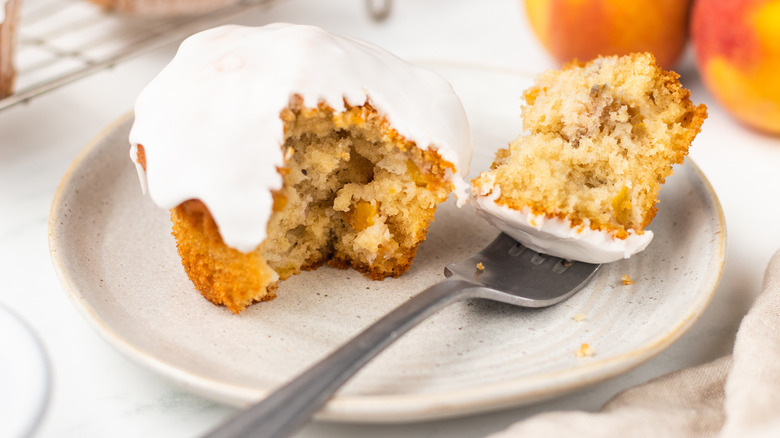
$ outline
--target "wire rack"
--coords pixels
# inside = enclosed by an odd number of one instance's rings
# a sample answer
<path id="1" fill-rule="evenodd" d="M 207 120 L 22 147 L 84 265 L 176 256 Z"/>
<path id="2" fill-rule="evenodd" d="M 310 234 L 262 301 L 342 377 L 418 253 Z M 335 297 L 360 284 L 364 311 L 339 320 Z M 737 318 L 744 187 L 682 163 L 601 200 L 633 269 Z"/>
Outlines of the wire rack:
<path id="1" fill-rule="evenodd" d="M 40 95 L 136 56 L 182 39 L 195 32 L 223 23 L 252 10 L 270 6 L 282 0 L 241 0 L 235 4 L 205 15 L 155 19 L 124 16 L 110 12 L 84 0 L 24 0 L 19 30 L 18 45 L 15 57 L 17 73 L 15 94 L 0 100 L 0 111 Z M 389 12 L 390 0 L 378 1 L 365 0 L 367 9 L 372 18 L 376 20 L 384 19 Z"/>

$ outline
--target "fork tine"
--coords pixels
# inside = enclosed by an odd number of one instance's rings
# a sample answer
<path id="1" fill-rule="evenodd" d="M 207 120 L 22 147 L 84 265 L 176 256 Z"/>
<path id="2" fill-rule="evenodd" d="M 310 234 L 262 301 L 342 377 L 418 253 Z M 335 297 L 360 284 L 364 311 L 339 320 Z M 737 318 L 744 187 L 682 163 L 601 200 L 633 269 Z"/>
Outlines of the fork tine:
<path id="1" fill-rule="evenodd" d="M 484 297 L 528 307 L 545 307 L 559 302 L 571 296 L 592 278 L 599 266 L 582 262 L 573 262 L 557 257 L 539 253 L 523 246 L 508 235 L 502 233 L 482 251 L 458 263 L 448 265 L 445 269 L 445 276 L 460 278 L 493 291 L 489 295 Z"/>

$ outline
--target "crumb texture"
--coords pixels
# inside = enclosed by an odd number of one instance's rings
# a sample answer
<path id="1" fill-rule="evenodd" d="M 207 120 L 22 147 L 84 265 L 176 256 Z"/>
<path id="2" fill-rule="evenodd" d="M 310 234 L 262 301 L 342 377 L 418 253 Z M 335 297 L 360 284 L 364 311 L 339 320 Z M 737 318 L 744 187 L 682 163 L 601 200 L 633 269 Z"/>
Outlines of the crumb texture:
<path id="1" fill-rule="evenodd" d="M 325 105 L 307 109 L 299 99 L 294 99 L 281 115 L 285 128 L 285 167 L 278 169 L 284 181 L 282 189 L 274 193 L 273 212 L 268 223 L 266 240 L 253 252 L 245 254 L 225 245 L 206 207 L 200 201 L 189 201 L 172 210 L 173 231 L 184 266 L 190 278 L 206 298 L 237 313 L 254 302 L 273 298 L 277 282 L 300 272 L 327 263 L 340 268 L 355 268 L 375 280 L 400 275 L 408 270 L 433 218 L 437 204 L 445 200 L 453 188 L 447 174 L 454 171 L 452 164 L 443 160 L 433 149 L 423 150 L 403 138 L 368 104 L 337 112 Z"/>
<path id="2" fill-rule="evenodd" d="M 657 195 L 666 178 L 672 173 L 672 165 L 681 163 L 707 115 L 705 106 L 692 104 L 687 90 L 678 82 L 678 74 L 661 69 L 650 54 L 636 54 L 628 56 L 599 58 L 586 64 L 573 63 L 560 70 L 543 73 L 526 93 L 522 116 L 525 133 L 498 152 L 490 171 L 484 172 L 473 181 L 474 194 L 485 195 L 500 189 L 496 202 L 514 209 L 529 207 L 537 214 L 570 219 L 575 226 L 587 218 L 592 228 L 608 231 L 620 239 L 627 236 L 629 230 L 640 232 L 650 223 L 656 212 Z"/>

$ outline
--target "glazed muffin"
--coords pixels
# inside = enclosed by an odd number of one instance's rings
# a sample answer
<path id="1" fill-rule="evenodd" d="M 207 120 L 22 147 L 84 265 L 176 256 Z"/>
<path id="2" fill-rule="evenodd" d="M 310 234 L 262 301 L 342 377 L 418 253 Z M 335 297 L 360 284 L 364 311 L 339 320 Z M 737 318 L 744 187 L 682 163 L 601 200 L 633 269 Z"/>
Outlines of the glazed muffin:
<path id="1" fill-rule="evenodd" d="M 564 258 L 599 263 L 626 258 L 644 249 L 652 238 L 652 232 L 645 229 L 657 212 L 658 194 L 664 181 L 673 171 L 673 165 L 682 163 L 707 114 L 705 106 L 691 103 L 688 91 L 681 86 L 676 73 L 665 71 L 657 65 L 651 54 L 636 54 L 628 56 L 598 58 L 588 63 L 572 63 L 561 70 L 544 72 L 525 93 L 525 104 L 522 110 L 523 127 L 527 132 L 499 151 L 491 168 L 473 180 L 472 189 L 478 210 L 495 225 L 535 250 Z"/>
<path id="2" fill-rule="evenodd" d="M 336 36 L 315 27 L 277 24 L 261 27 L 224 26 L 197 34 L 185 41 L 170 64 L 147 87 L 137 100 L 131 138 L 132 156 L 154 202 L 172 211 L 173 231 L 186 273 L 206 298 L 237 313 L 254 302 L 273 298 L 279 280 L 326 263 L 356 269 L 373 279 L 401 275 L 409 269 L 438 205 L 454 190 L 462 204 L 468 197 L 464 178 L 471 156 L 470 132 L 463 107 L 449 84 L 436 74 L 407 63 L 377 47 L 364 42 Z"/>
<path id="3" fill-rule="evenodd" d="M 4 98 L 12 94 L 14 90 L 14 83 L 16 75 L 16 71 L 14 65 L 14 56 L 16 41 L 17 27 L 20 19 L 20 15 L 22 0 L 0 0 L 0 99 Z"/>

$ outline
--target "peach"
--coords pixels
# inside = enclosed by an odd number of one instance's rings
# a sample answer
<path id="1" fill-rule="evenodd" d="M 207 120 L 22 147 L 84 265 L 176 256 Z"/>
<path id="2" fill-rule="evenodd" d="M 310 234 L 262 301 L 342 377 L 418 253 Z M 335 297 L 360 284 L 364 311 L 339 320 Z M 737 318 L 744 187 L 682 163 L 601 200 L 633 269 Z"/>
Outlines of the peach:
<path id="1" fill-rule="evenodd" d="M 680 57 L 687 40 L 690 0 L 525 0 L 526 11 L 534 32 L 548 50 L 559 62 L 564 63 L 576 58 L 584 62 L 600 55 L 623 55 L 635 52 L 652 52 L 661 66 L 670 69 Z"/>
<path id="2" fill-rule="evenodd" d="M 780 0 L 697 0 L 692 11 L 691 36 L 696 57 L 696 62 L 706 87 L 731 114 L 746 125 L 774 134 L 780 134 Z"/>

